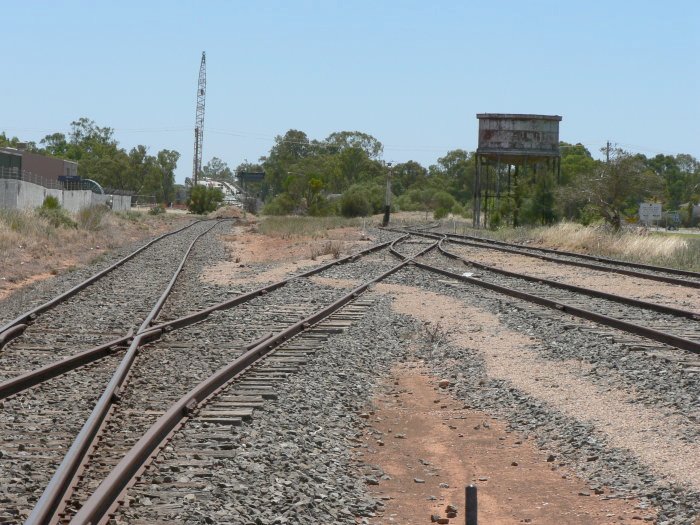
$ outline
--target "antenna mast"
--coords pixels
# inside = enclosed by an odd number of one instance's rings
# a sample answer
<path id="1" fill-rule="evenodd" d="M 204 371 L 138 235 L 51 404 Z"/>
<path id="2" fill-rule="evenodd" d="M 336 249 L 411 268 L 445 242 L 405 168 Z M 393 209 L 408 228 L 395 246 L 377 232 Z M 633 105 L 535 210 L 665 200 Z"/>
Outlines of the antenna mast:
<path id="1" fill-rule="evenodd" d="M 194 132 L 195 136 L 193 166 L 193 186 L 197 185 L 198 176 L 201 171 L 202 165 L 203 126 L 204 121 L 206 82 L 206 61 L 205 52 L 202 52 L 199 74 L 197 94 L 196 119 Z"/>

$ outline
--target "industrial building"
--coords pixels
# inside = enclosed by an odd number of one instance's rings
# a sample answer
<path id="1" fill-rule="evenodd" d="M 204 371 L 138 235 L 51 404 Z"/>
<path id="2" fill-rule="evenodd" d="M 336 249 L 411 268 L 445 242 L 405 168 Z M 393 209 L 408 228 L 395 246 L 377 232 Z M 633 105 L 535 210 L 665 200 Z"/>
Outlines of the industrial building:
<path id="1" fill-rule="evenodd" d="M 57 198 L 62 207 L 72 212 L 76 212 L 84 208 L 97 205 L 106 205 L 115 211 L 129 210 L 131 206 L 131 196 L 107 194 L 96 182 L 78 177 L 78 163 L 76 162 L 34 153 L 21 148 L 0 148 L 0 209 L 22 209 L 40 207 L 47 195 Z"/>
<path id="2" fill-rule="evenodd" d="M 5 178 L 11 178 L 13 174 L 19 176 L 22 172 L 29 179 L 38 184 L 46 183 L 53 187 L 61 180 L 69 180 L 78 177 L 78 162 L 43 155 L 18 148 L 0 148 L 0 174 Z"/>

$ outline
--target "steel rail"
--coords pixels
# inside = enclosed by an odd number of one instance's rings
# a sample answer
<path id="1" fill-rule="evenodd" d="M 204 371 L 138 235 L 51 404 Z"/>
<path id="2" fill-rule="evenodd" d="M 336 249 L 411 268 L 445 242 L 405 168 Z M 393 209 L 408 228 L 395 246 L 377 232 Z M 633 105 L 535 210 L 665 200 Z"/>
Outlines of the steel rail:
<path id="1" fill-rule="evenodd" d="M 61 497 L 69 488 L 74 475 L 80 466 L 91 443 L 107 413 L 136 356 L 139 347 L 144 343 L 162 334 L 162 330 L 149 328 L 150 325 L 160 312 L 174 284 L 182 270 L 196 242 L 215 227 L 228 219 L 216 220 L 213 225 L 196 236 L 189 245 L 171 279 L 133 338 L 126 353 L 99 400 L 67 453 L 58 469 L 48 484 L 37 505 L 44 501 L 56 506 L 61 501 L 55 498 Z M 33 516 L 37 523 L 44 523 L 46 519 L 46 514 L 40 512 L 35 517 L 33 512 L 28 518 L 27 523 L 32 522 Z"/>
<path id="2" fill-rule="evenodd" d="M 463 264 L 471 266 L 495 273 L 531 282 L 540 283 L 557 288 L 572 291 L 593 297 L 600 298 L 616 302 L 676 316 L 696 320 L 700 320 L 700 314 L 691 311 L 618 295 L 539 277 L 513 272 L 467 259 L 445 249 L 443 246 L 443 241 L 451 242 L 451 240 L 443 239 L 438 244 L 438 248 L 442 254 L 450 258 L 462 261 Z"/>
<path id="3" fill-rule="evenodd" d="M 27 327 L 32 322 L 42 313 L 50 309 L 63 302 L 91 284 L 125 263 L 155 243 L 169 236 L 174 235 L 202 221 L 195 221 L 179 229 L 164 234 L 150 241 L 138 249 L 80 283 L 74 286 L 67 291 L 32 309 L 21 314 L 13 320 L 0 327 L 0 348 L 10 340 L 15 337 L 19 336 Z"/>
<path id="4" fill-rule="evenodd" d="M 692 281 L 668 276 L 652 274 L 633 270 L 627 270 L 623 268 L 615 268 L 598 264 L 580 261 L 565 260 L 545 255 L 538 255 L 526 252 L 521 249 L 512 248 L 504 246 L 484 246 L 470 241 L 459 239 L 450 239 L 450 242 L 474 247 L 478 247 L 522 255 L 559 264 L 581 267 L 609 273 L 617 273 L 634 277 L 669 283 L 690 288 L 700 288 L 700 282 Z M 416 235 L 432 238 L 441 238 L 446 235 L 412 231 L 410 232 Z M 652 267 L 659 271 L 666 271 L 666 269 L 661 267 Z M 700 274 L 692 274 L 695 276 L 700 277 Z M 617 264 L 627 264 L 622 261 Z M 572 254 L 572 256 L 578 256 L 578 254 Z"/>
<path id="5" fill-rule="evenodd" d="M 689 270 L 651 265 L 643 263 L 633 262 L 626 261 L 609 257 L 592 255 L 569 251 L 542 247 L 531 247 L 508 242 L 468 235 L 445 233 L 444 235 L 461 239 L 467 239 L 488 244 L 492 244 L 509 247 L 513 247 L 541 252 L 574 257 L 611 264 L 622 265 L 655 271 L 691 277 L 700 278 L 700 272 L 696 272 Z"/>
<path id="6" fill-rule="evenodd" d="M 330 305 L 297 322 L 255 346 L 205 380 L 180 399 L 162 416 L 156 422 L 127 453 L 98 487 L 74 517 L 71 523 L 97 525 L 116 504 L 120 494 L 129 484 L 144 464 L 180 422 L 225 384 L 239 376 L 281 344 L 327 317 L 364 292 L 369 286 L 386 278 L 403 268 L 415 258 L 435 247 L 436 243 L 411 258 L 407 258 L 389 270 L 354 289 Z"/>
<path id="7" fill-rule="evenodd" d="M 80 367 L 113 353 L 125 345 L 129 343 L 133 336 L 133 329 L 127 335 L 73 355 L 65 359 L 54 362 L 35 370 L 30 371 L 10 379 L 0 384 L 0 400 L 4 399 L 10 396 L 72 370 Z"/>
<path id="8" fill-rule="evenodd" d="M 163 301 L 159 300 L 149 316 L 149 323 L 145 321 L 133 339 L 113 376 L 62 461 L 27 520 L 25 524 L 40 524 L 49 523 L 54 519 L 72 484 L 74 478 L 92 445 L 112 405 L 119 396 L 119 390 L 132 366 L 140 346 L 146 342 L 159 338 L 164 332 L 200 321 L 215 311 L 231 307 L 283 286 L 292 280 L 313 275 L 335 265 L 354 260 L 359 256 L 376 251 L 390 244 L 386 242 L 334 261 L 279 282 L 266 286 L 211 307 L 156 326 L 148 326 L 157 315 L 156 308 L 162 307 Z"/>
<path id="9" fill-rule="evenodd" d="M 700 353 L 700 343 L 664 332 L 615 318 L 532 294 L 516 290 L 493 283 L 489 283 L 476 278 L 464 276 L 453 272 L 415 261 L 412 261 L 414 265 L 419 268 L 436 273 L 510 296 L 553 309 L 557 310 L 601 324 L 613 327 L 636 335 L 640 335 L 652 340 L 696 353 Z"/>
<path id="10" fill-rule="evenodd" d="M 130 343 L 133 337 L 132 330 L 127 335 L 73 355 L 40 368 L 10 379 L 0 384 L 0 400 L 77 368 L 83 366 L 108 355 Z M 310 276 L 323 271 L 335 265 L 353 262 L 361 257 L 384 248 L 392 242 L 388 241 L 365 249 L 361 251 L 312 269 L 278 282 L 267 285 L 246 293 L 238 295 L 234 298 L 172 320 L 155 325 L 151 327 L 153 338 L 158 338 L 165 332 L 187 326 L 206 318 L 213 312 L 230 308 L 249 301 L 287 284 L 292 280 Z"/>

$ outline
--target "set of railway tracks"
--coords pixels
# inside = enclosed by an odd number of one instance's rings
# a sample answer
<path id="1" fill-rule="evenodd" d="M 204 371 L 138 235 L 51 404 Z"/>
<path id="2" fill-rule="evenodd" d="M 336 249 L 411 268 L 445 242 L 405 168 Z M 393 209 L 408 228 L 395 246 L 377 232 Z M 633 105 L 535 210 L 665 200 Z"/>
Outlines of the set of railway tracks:
<path id="1" fill-rule="evenodd" d="M 7 495 L 16 495 L 14 510 L 9 504 L 4 519 L 11 521 L 23 516 L 32 505 L 32 496 L 44 480 L 35 472 L 50 472 L 66 447 L 70 447 L 27 519 L 28 523 L 66 522 L 81 517 L 75 514 L 117 461 L 168 407 L 190 388 L 232 359 L 236 363 L 245 362 L 247 367 L 264 354 L 300 331 L 306 331 L 367 288 L 367 283 L 318 312 L 312 312 L 316 299 L 304 306 L 299 300 L 310 283 L 301 279 L 342 263 L 351 264 L 359 258 L 387 247 L 387 242 L 344 258 L 179 318 L 156 324 L 157 316 L 178 276 L 173 275 L 168 285 L 138 329 L 122 338 L 11 378 L 0 385 L 0 394 L 4 399 L 4 414 L 10 414 L 3 430 L 13 433 L 11 452 L 26 466 L 27 476 L 5 474 L 12 482 L 4 500 L 6 504 L 12 500 Z M 73 420 L 86 420 L 75 438 L 75 427 L 60 429 L 60 415 L 71 414 Z M 235 312 L 246 322 L 236 323 L 221 317 L 227 314 L 226 310 L 241 305 Z M 88 416 L 85 411 L 107 380 L 107 385 Z M 289 290 L 280 304 L 275 291 L 297 287 L 302 290 Z M 200 341 L 213 336 L 219 343 L 216 349 Z M 378 279 L 397 270 L 404 263 L 387 268 Z M 63 391 L 58 401 L 52 394 L 57 388 Z M 120 343 L 130 342 L 128 349 L 119 351 Z M 328 289 L 326 295 L 337 295 L 337 289 Z M 248 404 L 240 409 L 245 413 L 252 408 Z M 62 399 L 73 406 L 61 406 Z M 110 378 L 108 373 L 116 367 L 116 371 Z M 272 330 L 270 337 L 260 335 Z M 242 348 L 251 349 L 240 356 Z M 45 439 L 47 431 L 53 439 Z M 10 344 L 4 352 L 13 350 Z"/>
<path id="2" fill-rule="evenodd" d="M 183 503 L 177 484 L 168 473 L 183 464 L 206 470 L 215 461 L 230 450 L 228 429 L 249 420 L 268 398 L 275 398 L 275 385 L 297 371 L 332 335 L 348 327 L 371 304 L 360 297 L 373 284 L 395 274 L 408 265 L 589 320 L 689 352 L 700 351 L 700 333 L 697 313 L 523 275 L 467 261 L 449 249 L 451 243 L 470 242 L 424 232 L 403 233 L 392 242 L 379 243 L 365 250 L 180 317 L 158 322 L 158 317 L 197 238 L 217 227 L 217 223 L 192 226 L 193 241 L 149 310 L 143 309 L 144 297 L 134 301 L 142 305 L 127 318 L 109 321 L 110 331 L 75 335 L 68 339 L 63 332 L 46 344 L 52 325 L 40 323 L 70 296 L 16 318 L 0 330 L 5 346 L 0 352 L 0 400 L 0 433 L 7 437 L 1 477 L 10 481 L 0 496 L 0 522 L 55 523 L 101 523 L 122 510 L 130 489 L 148 469 L 164 469 L 163 482 L 153 489 L 153 496 L 171 510 Z M 163 466 L 154 461 L 177 432 L 196 427 L 196 439 L 203 452 L 171 453 Z M 338 265 L 348 266 L 357 285 L 347 293 L 305 279 L 324 272 L 337 272 Z M 670 276 L 668 271 L 660 278 L 694 283 L 698 275 Z M 463 275 L 464 263 L 479 268 L 479 277 Z M 69 295 L 84 302 L 80 288 Z M 165 511 L 157 505 L 151 509 L 151 517 Z M 93 348 L 75 353 L 76 348 L 97 343 Z M 128 263 L 124 261 L 101 277 Z M 396 260 L 387 260 L 386 249 Z M 77 318 L 70 323 L 83 326 Z"/>

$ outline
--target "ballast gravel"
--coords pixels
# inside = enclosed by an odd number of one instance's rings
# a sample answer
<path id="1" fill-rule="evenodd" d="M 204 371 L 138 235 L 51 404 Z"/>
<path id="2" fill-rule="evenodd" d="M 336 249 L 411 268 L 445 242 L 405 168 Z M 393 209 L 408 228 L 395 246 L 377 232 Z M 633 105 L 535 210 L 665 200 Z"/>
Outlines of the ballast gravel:
<path id="1" fill-rule="evenodd" d="M 611 446 L 593 425 L 565 415 L 552 407 L 527 395 L 507 382 L 488 377 L 481 352 L 451 346 L 443 341 L 423 346 L 419 354 L 441 377 L 450 377 L 452 393 L 474 408 L 487 411 L 507 420 L 511 428 L 535 440 L 541 448 L 551 452 L 552 462 L 573 469 L 596 488 L 609 487 L 617 497 L 633 496 L 641 499 L 640 512 L 652 506 L 658 510 L 658 524 L 692 524 L 700 508 L 700 494 L 686 487 L 668 482 L 648 470 L 628 451 Z M 632 384 L 640 403 L 662 410 L 687 422 L 674 430 L 685 435 L 688 443 L 698 443 L 695 420 L 698 385 L 697 375 L 689 376 L 675 361 L 660 359 L 644 352 L 632 350 L 629 344 L 616 342 L 610 331 L 602 327 L 590 326 L 555 312 L 521 302 L 472 286 L 454 283 L 412 268 L 389 278 L 386 283 L 410 284 L 430 291 L 459 299 L 497 315 L 502 324 L 513 331 L 537 338 L 542 357 L 556 361 L 575 359 L 594 365 L 580 369 L 598 370 L 582 377 L 600 385 L 601 389 L 628 390 Z M 659 377 L 677 380 L 659 382 Z"/>
<path id="2" fill-rule="evenodd" d="M 268 402 L 255 415 L 252 422 L 232 430 L 230 458 L 217 459 L 216 467 L 195 480 L 206 485 L 195 493 L 184 492 L 172 503 L 173 515 L 163 516 L 161 504 L 155 512 L 150 485 L 161 482 L 164 476 L 188 476 L 187 470 L 168 471 L 169 460 L 177 450 L 197 448 L 197 429 L 190 429 L 176 436 L 159 458 L 160 470 L 154 468 L 131 493 L 132 500 L 117 521 L 168 519 L 181 523 L 292 524 L 323 523 L 356 524 L 356 517 L 371 516 L 381 510 L 382 503 L 369 495 L 364 488 L 369 478 L 384 474 L 376 466 L 364 463 L 357 451 L 361 451 L 363 430 L 367 421 L 361 417 L 371 397 L 374 385 L 390 368 L 395 361 L 405 357 L 403 338 L 416 328 L 411 320 L 392 314 L 388 299 L 377 294 L 370 294 L 362 299 L 372 298 L 376 303 L 344 333 L 332 337 L 299 372 L 280 385 L 277 400 Z"/>

